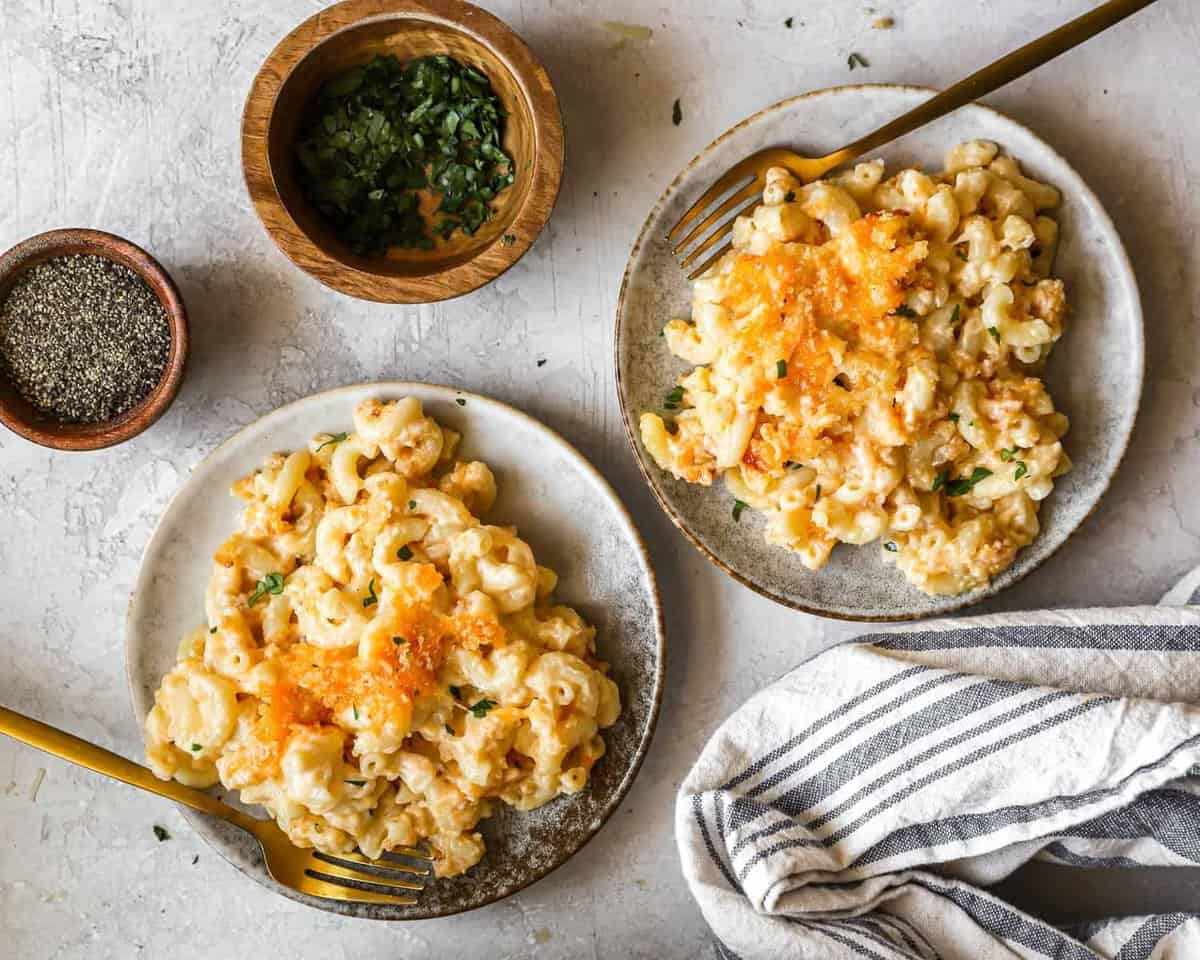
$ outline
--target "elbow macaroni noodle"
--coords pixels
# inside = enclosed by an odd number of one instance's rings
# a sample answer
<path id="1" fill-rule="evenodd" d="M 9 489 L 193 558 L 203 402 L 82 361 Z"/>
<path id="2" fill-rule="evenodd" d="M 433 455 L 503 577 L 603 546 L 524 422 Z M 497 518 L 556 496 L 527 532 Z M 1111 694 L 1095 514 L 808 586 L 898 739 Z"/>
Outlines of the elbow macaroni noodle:
<path id="1" fill-rule="evenodd" d="M 480 860 L 485 847 L 475 825 L 500 801 L 526 811 L 584 788 L 591 768 L 606 750 L 599 731 L 615 723 L 620 710 L 619 692 L 595 654 L 595 631 L 571 608 L 553 603 L 554 572 L 540 566 L 514 529 L 481 523 L 496 497 L 496 482 L 486 463 L 454 461 L 459 436 L 425 415 L 417 399 L 366 401 L 354 410 L 354 433 L 316 436 L 305 451 L 275 455 L 233 489 L 246 503 L 236 531 L 216 553 L 206 597 L 208 625 L 184 637 L 176 666 L 164 677 L 146 721 L 147 754 L 156 775 L 201 788 L 220 783 L 266 808 L 295 843 L 335 854 L 359 849 L 372 859 L 392 848 L 429 841 L 441 876 L 459 874 Z"/>
<path id="2" fill-rule="evenodd" d="M 1066 305 L 1063 282 L 1049 276 L 1057 242 L 1057 223 L 1044 213 L 1059 204 L 1058 190 L 1023 176 L 1017 162 L 988 141 L 969 141 L 950 149 L 940 175 L 907 168 L 886 179 L 883 161 L 866 162 L 830 179 L 802 185 L 780 167 L 767 171 L 762 204 L 733 224 L 733 249 L 694 283 L 691 321 L 671 320 L 663 330 L 669 350 L 695 367 L 681 378 L 665 405 L 679 410 L 670 423 L 652 412 L 640 416 L 642 443 L 658 465 L 686 482 L 709 485 L 719 473 L 734 498 L 765 514 L 765 540 L 795 552 L 810 570 L 824 566 L 835 544 L 883 541 L 884 553 L 915 587 L 932 594 L 957 594 L 983 586 L 1038 535 L 1038 506 L 1071 464 L 1060 443 L 1069 423 L 1055 408 L 1038 374 L 1062 332 Z"/>

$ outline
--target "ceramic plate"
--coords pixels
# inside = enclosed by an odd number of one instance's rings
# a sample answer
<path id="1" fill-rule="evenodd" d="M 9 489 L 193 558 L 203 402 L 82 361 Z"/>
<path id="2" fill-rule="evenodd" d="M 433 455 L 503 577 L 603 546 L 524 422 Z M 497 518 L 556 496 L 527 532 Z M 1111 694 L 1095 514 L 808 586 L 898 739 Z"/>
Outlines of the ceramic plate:
<path id="1" fill-rule="evenodd" d="M 950 612 L 1001 591 L 1034 570 L 1068 538 L 1101 499 L 1126 448 L 1138 406 L 1143 373 L 1142 316 L 1135 279 L 1112 222 L 1093 193 L 1062 157 L 1027 129 L 987 107 L 970 105 L 878 151 L 892 169 L 915 165 L 940 169 L 946 148 L 973 137 L 993 140 L 1019 159 L 1028 174 L 1059 187 L 1064 201 L 1056 213 L 1062 236 L 1054 273 L 1065 280 L 1071 308 L 1066 332 L 1052 354 L 1045 378 L 1057 408 L 1070 416 L 1071 428 L 1063 443 L 1075 465 L 1041 507 L 1041 535 L 986 587 L 958 597 L 927 597 L 908 584 L 898 570 L 881 562 L 878 549 L 838 545 L 825 569 L 808 572 L 795 555 L 763 542 L 761 518 L 749 510 L 739 523 L 731 522 L 731 499 L 719 482 L 710 488 L 689 485 L 659 468 L 642 446 L 636 423 L 641 412 L 661 410 L 662 397 L 689 366 L 671 355 L 658 332 L 669 319 L 690 315 L 690 286 L 673 259 L 665 237 L 669 229 L 704 190 L 735 162 L 767 146 L 789 145 L 810 156 L 825 155 L 917 105 L 933 91 L 890 85 L 863 85 L 822 90 L 776 104 L 742 122 L 718 138 L 673 181 L 647 219 L 627 263 L 618 310 L 615 339 L 618 391 L 626 430 L 646 480 L 675 524 L 710 560 L 745 585 L 781 603 L 815 614 L 854 620 L 908 619 Z"/>
<path id="2" fill-rule="evenodd" d="M 352 430 L 351 410 L 361 399 L 415 396 L 423 402 L 426 412 L 463 435 L 461 457 L 486 461 L 496 474 L 500 495 L 489 516 L 495 522 L 516 525 L 540 562 L 560 574 L 558 594 L 598 629 L 597 646 L 621 692 L 623 710 L 616 724 L 603 734 L 609 750 L 594 769 L 587 789 L 573 797 L 561 797 L 530 814 L 505 808 L 479 825 L 488 847 L 483 860 L 461 877 L 435 881 L 412 907 L 345 904 L 302 896 L 269 878 L 255 840 L 235 827 L 182 807 L 184 817 L 225 859 L 263 885 L 285 896 L 332 912 L 383 919 L 421 919 L 443 916 L 485 905 L 529 885 L 565 861 L 597 832 L 628 790 L 649 745 L 661 698 L 663 631 L 655 579 L 637 531 L 617 496 L 591 465 L 559 436 L 529 417 L 494 400 L 446 388 L 415 383 L 384 383 L 347 387 L 315 395 L 279 409 L 235 434 L 196 467 L 173 499 L 148 544 L 130 604 L 125 644 L 134 711 L 140 728 L 162 675 L 173 666 L 180 636 L 204 621 L 203 597 L 213 553 L 232 530 L 239 502 L 228 493 L 231 483 L 257 468 L 269 453 L 300 448 L 314 433 Z"/>

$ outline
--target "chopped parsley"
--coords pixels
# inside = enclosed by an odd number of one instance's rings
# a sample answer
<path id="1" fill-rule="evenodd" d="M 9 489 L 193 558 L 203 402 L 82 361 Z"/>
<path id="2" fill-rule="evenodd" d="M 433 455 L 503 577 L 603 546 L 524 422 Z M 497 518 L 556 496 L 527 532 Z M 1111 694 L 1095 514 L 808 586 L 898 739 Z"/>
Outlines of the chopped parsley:
<path id="1" fill-rule="evenodd" d="M 159 842 L 163 842 L 170 839 L 170 835 L 164 826 L 156 824 L 153 827 L 153 833 Z"/>
<path id="2" fill-rule="evenodd" d="M 1014 481 L 1018 481 L 1028 474 L 1029 471 L 1025 462 L 1020 460 L 1016 462 L 1016 468 L 1014 472 Z"/>
<path id="3" fill-rule="evenodd" d="M 367 608 L 378 603 L 378 598 L 375 591 L 375 581 L 373 577 L 369 582 L 367 595 L 362 601 L 363 608 Z"/>
<path id="4" fill-rule="evenodd" d="M 735 522 L 740 521 L 740 517 L 743 511 L 747 508 L 747 504 L 739 499 L 735 499 L 732 511 L 732 517 Z"/>
<path id="5" fill-rule="evenodd" d="M 893 553 L 898 552 L 898 545 L 893 541 L 888 541 L 883 544 L 883 548 L 887 551 Z"/>
<path id="6" fill-rule="evenodd" d="M 951 325 L 958 325 L 960 318 L 960 305 L 956 303 L 953 308 L 950 319 Z"/>
<path id="7" fill-rule="evenodd" d="M 460 687 L 455 685 L 451 685 L 447 688 L 455 700 L 461 700 L 462 692 Z"/>
<path id="8" fill-rule="evenodd" d="M 947 416 L 951 422 L 958 423 L 960 420 L 960 414 L 957 412 L 952 412 Z"/>
<path id="9" fill-rule="evenodd" d="M 905 304 L 902 304 L 893 311 L 893 314 L 899 316 L 907 318 L 916 318 L 918 313 Z"/>
<path id="10" fill-rule="evenodd" d="M 197 743 L 192 743 L 191 748 L 192 752 L 198 752 L 202 750 L 202 746 Z"/>
<path id="11" fill-rule="evenodd" d="M 394 636 L 390 639 L 392 639 L 393 644 L 399 646 L 407 643 L 406 637 L 398 636 Z"/>
<path id="12" fill-rule="evenodd" d="M 776 374 L 778 379 L 784 379 L 787 375 L 787 360 L 781 359 L 776 362 Z"/>
<path id="13" fill-rule="evenodd" d="M 315 452 L 318 452 L 326 446 L 344 441 L 348 438 L 348 433 L 342 432 L 332 436 L 317 447 Z"/>
<path id="14" fill-rule="evenodd" d="M 856 52 L 851 52 L 847 59 L 849 69 L 853 71 L 857 65 L 866 69 L 870 66 L 869 62 L 860 54 Z"/>
<path id="15" fill-rule="evenodd" d="M 435 232 L 446 238 L 456 230 L 472 235 L 493 215 L 492 200 L 514 181 L 514 164 L 502 147 L 504 111 L 486 75 L 443 54 L 403 62 L 388 54 L 341 72 L 322 86 L 294 145 L 302 187 L 311 202 L 329 220 L 340 239 L 360 254 L 380 253 L 388 247 L 431 249 L 435 244 L 419 206 L 421 190 L 440 194 Z"/>
<path id="16" fill-rule="evenodd" d="M 408 502 L 408 510 L 415 510 L 417 505 L 416 501 L 410 499 Z"/>
<path id="17" fill-rule="evenodd" d="M 975 485 L 992 474 L 989 469 L 982 467 L 976 467 L 970 477 L 944 481 L 944 485 L 947 496 L 961 496 L 971 491 Z"/>
<path id="18" fill-rule="evenodd" d="M 988 332 L 998 344 L 1001 340 L 1001 334 L 996 326 L 990 326 L 986 328 Z"/>
<path id="19" fill-rule="evenodd" d="M 255 589 L 250 595 L 247 600 L 248 607 L 252 607 L 267 594 L 278 595 L 282 593 L 284 586 L 284 575 L 273 571 L 257 582 Z"/>
<path id="20" fill-rule="evenodd" d="M 814 504 L 820 500 L 822 491 L 821 484 L 817 483 L 815 490 Z"/>
<path id="21" fill-rule="evenodd" d="M 676 98 L 674 101 L 672 108 L 672 119 L 673 125 L 678 126 L 682 123 L 682 112 L 680 99 Z"/>
<path id="22" fill-rule="evenodd" d="M 468 709 L 476 718 L 483 719 L 490 710 L 497 706 L 497 702 L 486 698 L 478 701 Z"/>
<path id="23" fill-rule="evenodd" d="M 677 386 L 666 394 L 663 403 L 664 408 L 670 410 L 677 409 L 683 399 L 684 394 L 684 390 L 682 386 Z"/>
<path id="24" fill-rule="evenodd" d="M 465 398 L 460 397 L 455 399 L 456 404 L 460 406 L 465 406 L 467 402 Z"/>
<path id="25" fill-rule="evenodd" d="M 1014 451 L 1003 447 L 999 452 L 1000 461 L 1007 462 L 1011 461 L 1014 455 Z"/>
<path id="26" fill-rule="evenodd" d="M 444 729 L 445 727 L 446 732 L 452 735 L 455 735 L 455 730 L 451 725 L 447 723 L 448 724 L 444 724 Z"/>
<path id="27" fill-rule="evenodd" d="M 218 629 L 215 625 L 214 627 L 210 628 L 209 633 L 210 635 L 215 634 L 216 634 Z"/>
<path id="28" fill-rule="evenodd" d="M 363 780 L 348 780 L 343 781 L 346 783 L 357 787 L 361 787 L 365 786 L 367 781 Z"/>
<path id="29" fill-rule="evenodd" d="M 802 468 L 803 464 L 799 462 L 788 460 L 783 461 L 783 468 L 790 470 Z"/>
<path id="30" fill-rule="evenodd" d="M 359 715 L 356 704 L 352 704 L 352 713 L 355 720 L 359 720 Z"/>
<path id="31" fill-rule="evenodd" d="M 408 561 L 412 559 L 413 555 L 411 548 L 406 545 L 398 549 L 397 554 L 398 559 L 404 561 Z"/>
<path id="32" fill-rule="evenodd" d="M 789 190 L 785 195 L 784 202 L 790 203 L 795 201 L 796 195 L 794 191 Z"/>
<path id="33" fill-rule="evenodd" d="M 931 487 L 931 492 L 935 492 L 944 486 L 949 478 L 949 469 L 944 469 L 937 474 Z"/>
<path id="34" fill-rule="evenodd" d="M 509 233 L 505 233 L 500 239 L 501 244 L 505 246 L 512 246 L 516 241 L 516 235 Z"/>

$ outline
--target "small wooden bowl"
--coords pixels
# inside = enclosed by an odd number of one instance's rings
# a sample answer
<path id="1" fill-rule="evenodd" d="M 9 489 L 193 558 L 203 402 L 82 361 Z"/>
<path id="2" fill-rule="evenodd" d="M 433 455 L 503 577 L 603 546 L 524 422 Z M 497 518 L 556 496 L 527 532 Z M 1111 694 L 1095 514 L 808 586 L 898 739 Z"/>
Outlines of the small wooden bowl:
<path id="1" fill-rule="evenodd" d="M 95 450 L 123 442 L 144 431 L 164 413 L 176 396 L 183 376 L 189 345 L 188 322 L 184 303 L 173 281 L 161 265 L 142 248 L 115 235 L 91 229 L 62 229 L 39 234 L 18 244 L 0 256 L 0 303 L 5 299 L 17 277 L 36 264 L 55 257 L 76 254 L 89 254 L 104 257 L 134 271 L 154 292 L 167 314 L 171 338 L 170 352 L 161 380 L 142 401 L 116 419 L 91 423 L 65 423 L 42 414 L 24 399 L 0 369 L 0 423 L 24 438 L 46 447 L 63 450 Z"/>
<path id="2" fill-rule="evenodd" d="M 496 17 L 462 0 L 345 0 L 312 16 L 279 42 L 257 74 L 247 99 L 242 126 L 242 158 L 246 184 L 257 213 L 277 246 L 299 267 L 329 287 L 358 298 L 391 303 L 433 302 L 464 294 L 498 277 L 524 254 L 548 220 L 560 188 L 564 151 L 562 123 L 558 102 L 548 75 L 524 42 Z M 485 73 L 507 114 L 503 145 L 515 163 L 516 182 L 497 197 L 498 212 L 471 237 L 458 232 L 429 251 L 393 248 L 375 258 L 358 255 L 337 238 L 320 213 L 306 200 L 297 181 L 293 145 L 305 113 L 320 87 L 331 77 L 383 53 L 404 60 L 444 53 Z"/>

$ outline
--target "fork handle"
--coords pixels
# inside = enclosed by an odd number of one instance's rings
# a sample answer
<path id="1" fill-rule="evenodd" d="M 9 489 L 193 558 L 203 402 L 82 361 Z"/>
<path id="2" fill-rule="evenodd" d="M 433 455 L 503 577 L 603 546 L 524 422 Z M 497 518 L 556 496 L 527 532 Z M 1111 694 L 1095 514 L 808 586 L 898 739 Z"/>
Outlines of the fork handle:
<path id="1" fill-rule="evenodd" d="M 1155 0 L 1110 0 L 1105 3 L 1005 56 L 955 84 L 882 127 L 822 159 L 828 165 L 825 172 L 851 161 L 967 104 L 981 98 L 1062 54 L 1150 4 Z"/>
<path id="2" fill-rule="evenodd" d="M 221 818 L 253 833 L 258 821 L 248 815 L 225 804 L 208 794 L 173 781 L 162 781 L 149 769 L 108 750 L 0 705 L 0 732 L 52 755 L 147 791 L 176 801 L 200 811 Z"/>

